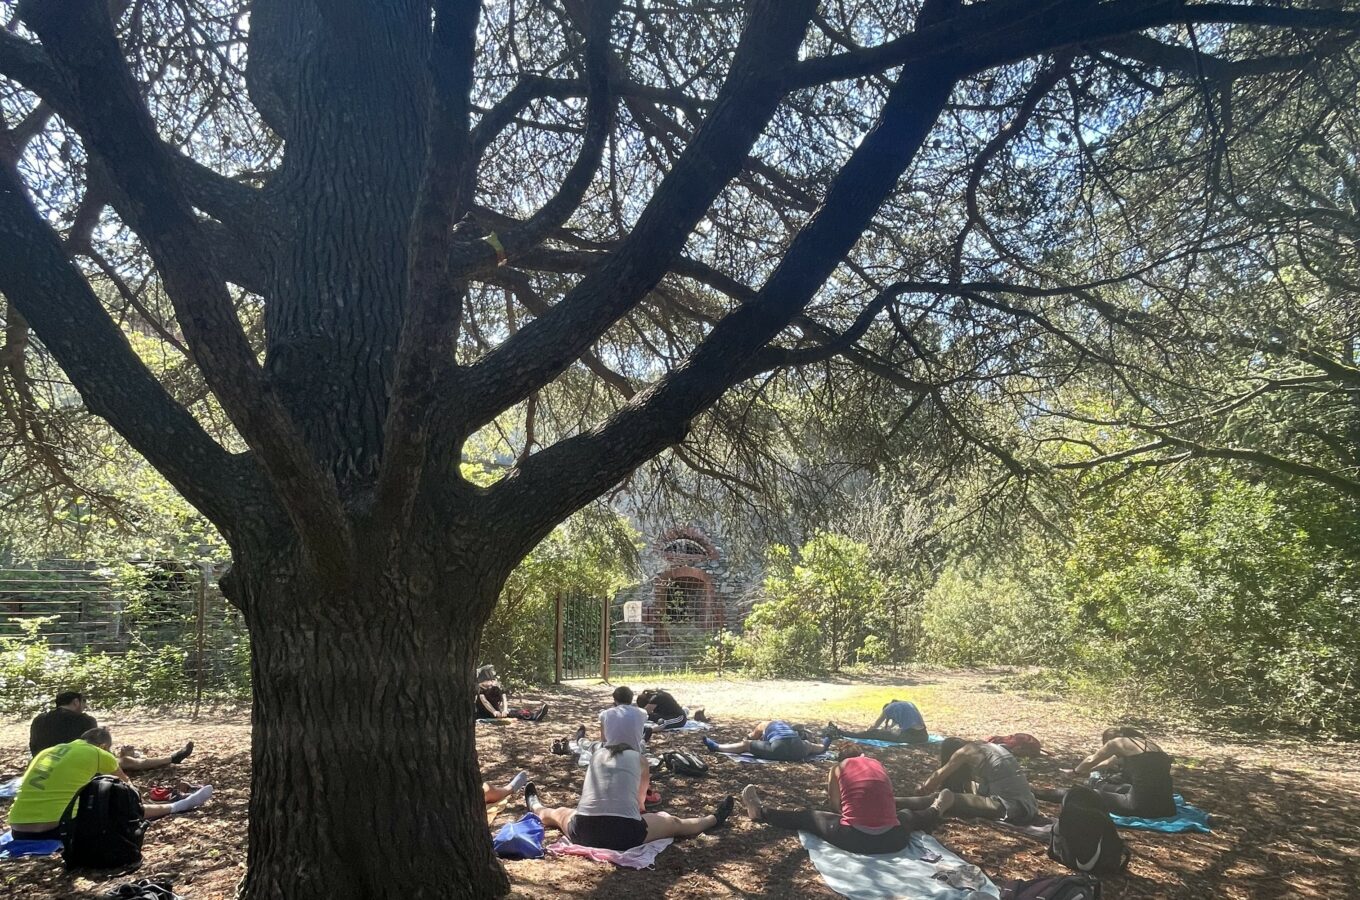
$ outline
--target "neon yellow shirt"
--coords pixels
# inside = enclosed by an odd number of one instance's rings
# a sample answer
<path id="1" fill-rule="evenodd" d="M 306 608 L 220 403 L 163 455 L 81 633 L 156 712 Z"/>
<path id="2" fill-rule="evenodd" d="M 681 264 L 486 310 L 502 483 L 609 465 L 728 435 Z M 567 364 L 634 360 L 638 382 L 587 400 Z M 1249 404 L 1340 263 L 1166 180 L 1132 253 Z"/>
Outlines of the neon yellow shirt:
<path id="1" fill-rule="evenodd" d="M 80 789 L 98 774 L 112 774 L 118 770 L 118 761 L 111 753 L 81 740 L 46 748 L 34 758 L 25 773 L 15 800 L 10 809 L 9 820 L 11 827 L 33 824 L 53 823 L 59 821 L 67 806 Z"/>

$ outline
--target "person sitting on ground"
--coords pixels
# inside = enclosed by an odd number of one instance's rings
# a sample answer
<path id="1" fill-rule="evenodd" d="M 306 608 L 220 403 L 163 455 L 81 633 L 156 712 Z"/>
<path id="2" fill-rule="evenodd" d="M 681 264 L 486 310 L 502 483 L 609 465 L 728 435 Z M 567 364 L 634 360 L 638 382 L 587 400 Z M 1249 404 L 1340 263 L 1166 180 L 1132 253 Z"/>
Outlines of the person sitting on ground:
<path id="1" fill-rule="evenodd" d="M 833 722 L 828 722 L 827 731 L 833 738 L 843 738 L 870 740 L 898 743 L 923 744 L 930 740 L 923 717 L 913 702 L 894 699 L 883 707 L 880 716 L 869 729 L 862 731 L 844 731 Z"/>
<path id="2" fill-rule="evenodd" d="M 950 789 L 954 795 L 950 815 L 956 817 L 972 817 L 1000 820 L 1019 825 L 1029 824 L 1038 813 L 1036 798 L 1018 762 L 1009 750 L 999 745 L 951 737 L 944 740 L 940 748 L 941 767 L 920 787 L 924 796 L 897 798 L 898 807 L 910 809 L 924 809 L 935 802 L 939 789 Z"/>
<path id="3" fill-rule="evenodd" d="M 641 754 L 631 746 L 617 744 L 594 749 L 577 806 L 550 808 L 541 802 L 532 783 L 525 786 L 526 806 L 539 817 L 545 826 L 557 828 L 574 843 L 585 846 L 623 851 L 660 839 L 693 836 L 722 826 L 734 808 L 735 797 L 727 796 L 712 814 L 693 818 L 682 818 L 663 813 L 643 813 L 649 782 L 648 768 Z"/>
<path id="4" fill-rule="evenodd" d="M 700 707 L 690 710 L 682 707 L 670 692 L 656 688 L 642 691 L 637 697 L 636 704 L 647 712 L 651 728 L 659 730 L 683 728 L 691 716 L 698 722 L 707 722 L 704 709 Z"/>
<path id="5" fill-rule="evenodd" d="M 528 782 L 528 771 L 520 770 L 504 787 L 494 787 L 486 782 L 482 783 L 485 805 L 490 806 L 495 805 L 519 792 Z"/>
<path id="6" fill-rule="evenodd" d="M 623 745 L 642 752 L 646 738 L 647 712 L 634 704 L 634 695 L 631 688 L 622 685 L 615 688 L 612 695 L 613 706 L 602 711 L 599 715 L 601 742 L 604 746 Z"/>
<path id="7" fill-rule="evenodd" d="M 478 719 L 518 719 L 538 722 L 546 715 L 548 704 L 543 702 L 538 709 L 516 709 L 512 710 L 508 708 L 508 694 L 499 683 L 494 667 L 490 665 L 482 665 L 476 672 L 478 687 L 475 703 L 475 714 Z"/>
<path id="8" fill-rule="evenodd" d="M 762 759 L 785 761 L 799 761 L 825 752 L 832 739 L 828 737 L 820 744 L 805 740 L 799 732 L 787 722 L 776 720 L 758 724 L 751 732 L 748 740 L 723 745 L 707 737 L 703 739 L 704 746 L 712 752 L 733 753 L 746 753 Z"/>
<path id="9" fill-rule="evenodd" d="M 89 730 L 73 741 L 45 748 L 32 761 L 25 772 L 8 818 L 14 840 L 52 840 L 60 838 L 59 827 L 62 815 L 78 792 L 98 774 L 115 775 L 124 781 L 129 781 L 112 754 L 112 736 L 107 728 L 97 727 Z M 203 785 L 175 803 L 145 803 L 143 816 L 149 820 L 203 806 L 212 794 L 212 785 Z"/>
<path id="10" fill-rule="evenodd" d="M 1122 726 L 1106 729 L 1102 735 L 1102 747 L 1078 764 L 1073 773 L 1081 778 L 1118 760 L 1123 776 L 1107 778 L 1092 786 L 1098 793 L 1106 811 L 1118 815 L 1148 818 L 1162 818 L 1176 815 L 1170 756 L 1135 727 Z M 1035 795 L 1044 801 L 1060 802 L 1065 798 L 1067 790 L 1036 790 Z"/>
<path id="11" fill-rule="evenodd" d="M 48 748 L 78 740 L 82 734 L 99 726 L 96 719 L 87 713 L 85 699 L 80 692 L 66 691 L 57 695 L 54 701 L 54 708 L 36 716 L 30 724 L 29 749 L 33 757 Z M 146 757 L 130 745 L 122 747 L 119 752 L 119 768 L 126 772 L 139 772 L 182 763 L 193 751 L 193 742 L 189 741 L 178 751 L 165 757 Z"/>
<path id="12" fill-rule="evenodd" d="M 651 736 L 647 729 L 647 712 L 639 706 L 634 705 L 634 695 L 630 687 L 619 685 L 612 693 L 613 705 L 599 713 L 600 741 L 586 741 L 586 727 L 580 724 L 573 736 L 554 740 L 550 748 L 554 754 L 571 755 L 594 751 L 600 747 L 617 745 L 630 747 L 644 753 L 645 742 Z"/>
<path id="13" fill-rule="evenodd" d="M 910 843 L 912 831 L 925 831 L 935 827 L 953 802 L 953 794 L 946 789 L 940 792 L 925 810 L 897 809 L 890 778 L 882 764 L 847 742 L 838 746 L 838 762 L 828 776 L 827 795 L 829 808 L 840 814 L 811 809 L 785 810 L 764 807 L 755 785 L 747 785 L 740 795 L 750 819 L 791 831 L 807 831 L 848 852 L 860 854 L 889 854 L 899 852 Z"/>

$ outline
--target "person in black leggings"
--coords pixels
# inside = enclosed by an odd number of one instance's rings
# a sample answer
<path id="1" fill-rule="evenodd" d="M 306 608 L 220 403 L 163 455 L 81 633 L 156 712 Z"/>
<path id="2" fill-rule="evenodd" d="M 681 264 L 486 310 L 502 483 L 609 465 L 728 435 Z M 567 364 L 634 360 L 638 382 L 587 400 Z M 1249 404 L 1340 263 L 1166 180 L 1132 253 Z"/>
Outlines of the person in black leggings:
<path id="1" fill-rule="evenodd" d="M 929 808 L 921 810 L 897 809 L 889 776 L 877 760 L 863 755 L 858 748 L 845 744 L 839 750 L 839 760 L 828 776 L 828 805 L 835 813 L 808 808 L 788 810 L 765 807 L 755 786 L 747 785 L 740 795 L 748 815 L 752 820 L 790 831 L 807 831 L 848 852 L 860 854 L 898 853 L 909 844 L 911 832 L 929 830 L 938 824 L 955 798 L 949 790 L 942 790 Z"/>
<path id="2" fill-rule="evenodd" d="M 1162 818 L 1176 815 L 1170 756 L 1137 729 L 1125 726 L 1107 729 L 1102 735 L 1103 746 L 1079 764 L 1073 772 L 1079 777 L 1118 761 L 1123 777 L 1110 777 L 1092 786 L 1099 795 L 1106 811 L 1118 815 L 1152 818 Z M 1038 799 L 1060 803 L 1068 791 L 1060 789 L 1035 792 Z"/>

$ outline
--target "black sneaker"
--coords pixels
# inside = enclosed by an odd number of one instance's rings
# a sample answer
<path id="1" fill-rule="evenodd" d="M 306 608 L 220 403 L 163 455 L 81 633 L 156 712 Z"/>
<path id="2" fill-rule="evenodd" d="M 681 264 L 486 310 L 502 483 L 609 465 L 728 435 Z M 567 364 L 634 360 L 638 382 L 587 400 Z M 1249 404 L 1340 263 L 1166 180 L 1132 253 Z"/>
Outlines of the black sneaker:
<path id="1" fill-rule="evenodd" d="M 736 799 L 733 795 L 728 795 L 719 804 L 715 810 L 714 815 L 717 821 L 714 827 L 716 828 L 724 825 L 734 810 Z"/>
<path id="2" fill-rule="evenodd" d="M 530 812 L 534 812 L 543 805 L 537 796 L 537 790 L 536 785 L 532 782 L 528 782 L 524 787 L 524 791 L 525 805 Z"/>
<path id="3" fill-rule="evenodd" d="M 545 717 L 548 710 L 548 705 L 545 701 L 541 706 L 531 717 L 531 721 L 535 722 L 539 722 Z"/>

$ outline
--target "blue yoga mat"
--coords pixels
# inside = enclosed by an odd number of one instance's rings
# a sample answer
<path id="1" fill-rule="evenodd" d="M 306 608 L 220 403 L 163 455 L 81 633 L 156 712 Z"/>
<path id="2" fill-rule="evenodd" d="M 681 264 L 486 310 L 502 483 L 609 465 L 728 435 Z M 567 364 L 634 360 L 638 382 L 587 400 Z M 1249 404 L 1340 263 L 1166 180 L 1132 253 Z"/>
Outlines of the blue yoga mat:
<path id="1" fill-rule="evenodd" d="M 1147 830 L 1168 833 L 1184 833 L 1189 832 L 1210 833 L 1209 816 L 1206 812 L 1186 803 L 1178 793 L 1174 798 L 1178 813 L 1174 816 L 1159 818 L 1147 818 L 1111 815 L 1112 819 L 1117 826 L 1124 828 Z"/>
<path id="2" fill-rule="evenodd" d="M 49 856 L 62 850 L 62 842 L 58 840 L 14 840 L 11 830 L 6 830 L 0 837 L 0 860 L 12 859 L 31 856 Z"/>
<path id="3" fill-rule="evenodd" d="M 863 745 L 883 748 L 923 746 L 938 745 L 944 741 L 944 736 L 932 733 L 928 735 L 928 740 L 925 744 L 905 742 L 896 742 L 868 739 L 845 737 L 838 738 Z"/>

